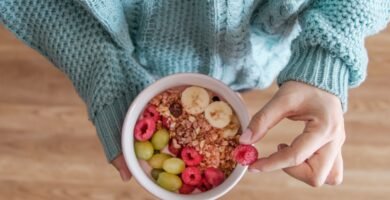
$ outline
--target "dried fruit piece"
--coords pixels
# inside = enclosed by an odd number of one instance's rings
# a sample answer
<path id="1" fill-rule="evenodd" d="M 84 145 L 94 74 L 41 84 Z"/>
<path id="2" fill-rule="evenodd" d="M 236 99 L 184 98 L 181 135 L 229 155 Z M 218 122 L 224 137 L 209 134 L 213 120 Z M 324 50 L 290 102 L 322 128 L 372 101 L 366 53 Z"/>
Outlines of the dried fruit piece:
<path id="1" fill-rule="evenodd" d="M 184 183 L 192 186 L 196 186 L 200 184 L 202 178 L 201 171 L 196 167 L 188 167 L 182 172 L 181 177 Z"/>
<path id="2" fill-rule="evenodd" d="M 187 88 L 182 92 L 181 97 L 181 102 L 185 111 L 190 114 L 198 114 L 202 113 L 209 104 L 210 98 L 208 92 L 203 88 L 195 86 L 192 86 Z"/>
<path id="3" fill-rule="evenodd" d="M 165 189 L 173 192 L 177 190 L 182 187 L 182 182 L 180 178 L 176 175 L 171 174 L 166 172 L 163 172 L 159 174 L 157 181 L 158 184 Z"/>
<path id="4" fill-rule="evenodd" d="M 176 118 L 180 117 L 182 114 L 183 108 L 182 110 L 182 105 L 179 103 L 176 102 L 174 103 L 169 106 L 169 110 L 172 116 L 174 116 Z"/>
<path id="5" fill-rule="evenodd" d="M 233 115 L 233 111 L 227 103 L 223 101 L 218 101 L 210 104 L 206 107 L 205 112 L 204 114 L 206 119 L 210 124 L 212 126 L 216 128 L 223 128 L 229 124 L 231 120 L 231 116 Z"/>
<path id="6" fill-rule="evenodd" d="M 186 147 L 182 149 L 181 153 L 181 157 L 184 161 L 187 166 L 195 166 L 199 164 L 202 160 L 202 156 L 197 152 L 195 148 L 190 147 Z"/>
<path id="7" fill-rule="evenodd" d="M 182 184 L 181 188 L 179 189 L 179 193 L 182 194 L 190 194 L 194 191 L 196 187 L 194 186 L 189 185 L 185 184 Z"/>
<path id="8" fill-rule="evenodd" d="M 144 111 L 142 117 L 143 118 L 152 118 L 156 123 L 159 118 L 160 120 L 160 115 L 158 111 L 157 112 L 157 108 L 153 105 L 149 105 Z"/>
<path id="9" fill-rule="evenodd" d="M 139 120 L 138 120 L 135 126 L 134 130 L 134 134 L 135 138 L 139 141 L 146 141 L 150 139 L 155 131 L 156 127 L 156 125 L 155 121 L 151 118 L 143 118 Z"/>
<path id="10" fill-rule="evenodd" d="M 220 101 L 220 98 L 217 96 L 213 96 L 212 99 L 213 102 L 218 101 Z"/>
<path id="11" fill-rule="evenodd" d="M 153 155 L 154 151 L 153 146 L 149 141 L 144 141 L 146 142 L 135 142 L 135 150 L 136 156 L 140 159 L 145 160 L 149 160 Z"/>
<path id="12" fill-rule="evenodd" d="M 257 160 L 258 156 L 258 153 L 256 148 L 251 145 L 246 145 L 242 144 L 238 146 L 237 146 L 232 153 L 232 156 L 235 161 L 242 165 L 249 165 L 253 163 Z"/>
<path id="13" fill-rule="evenodd" d="M 205 179 L 206 177 L 207 182 L 214 186 L 215 187 L 221 184 L 225 179 L 224 173 L 220 170 L 216 168 L 212 167 L 208 167 L 210 168 L 205 169 L 204 174 Z"/>

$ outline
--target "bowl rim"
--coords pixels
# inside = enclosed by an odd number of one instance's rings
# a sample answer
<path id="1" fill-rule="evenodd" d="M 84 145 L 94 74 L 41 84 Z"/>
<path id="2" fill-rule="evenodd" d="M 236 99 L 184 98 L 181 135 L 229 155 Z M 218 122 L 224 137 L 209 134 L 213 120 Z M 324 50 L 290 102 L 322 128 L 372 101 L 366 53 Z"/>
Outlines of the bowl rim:
<path id="1" fill-rule="evenodd" d="M 122 128 L 121 139 L 122 150 L 125 161 L 135 180 L 152 195 L 158 198 L 175 199 L 189 200 L 202 199 L 215 199 L 221 197 L 233 188 L 244 175 L 248 167 L 246 166 L 237 165 L 230 176 L 220 185 L 206 192 L 187 195 L 171 192 L 162 188 L 155 183 L 144 171 L 135 155 L 134 148 L 134 139 L 133 134 L 125 134 L 133 131 L 135 123 L 147 103 L 156 95 L 168 89 L 185 85 L 200 85 L 192 83 L 195 80 L 202 80 L 207 81 L 207 84 L 211 84 L 227 93 L 228 94 L 222 94 L 213 90 L 206 86 L 200 86 L 212 91 L 222 96 L 229 96 L 229 99 L 224 98 L 229 104 L 235 112 L 238 117 L 242 127 L 247 127 L 249 123 L 249 114 L 241 98 L 239 98 L 237 94 L 224 83 L 212 77 L 203 74 L 195 73 L 177 73 L 162 78 L 149 85 L 133 100 L 126 113 Z M 167 83 L 173 84 L 171 82 L 179 79 L 188 81 L 188 83 L 178 84 L 169 88 L 165 88 L 155 91 L 156 85 Z M 140 107 L 140 102 L 144 104 L 138 113 L 137 118 L 133 117 L 133 111 Z M 146 101 L 143 98 L 149 94 L 147 93 L 155 93 L 151 98 Z M 243 111 L 238 112 L 236 107 L 238 107 Z M 232 176 L 234 174 L 236 176 L 234 180 Z M 142 174 L 138 172 L 142 170 Z M 235 105 L 236 109 L 232 106 Z M 227 180 L 231 180 L 228 183 Z"/>

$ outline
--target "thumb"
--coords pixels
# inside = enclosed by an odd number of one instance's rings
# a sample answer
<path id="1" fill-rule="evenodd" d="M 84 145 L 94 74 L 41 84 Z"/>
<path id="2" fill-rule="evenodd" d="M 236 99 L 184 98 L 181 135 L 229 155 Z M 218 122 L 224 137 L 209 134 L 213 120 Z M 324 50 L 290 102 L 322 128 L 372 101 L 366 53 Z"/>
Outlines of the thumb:
<path id="1" fill-rule="evenodd" d="M 275 126 L 278 123 L 285 117 L 287 116 L 290 110 L 289 106 L 280 98 L 273 98 L 258 112 L 253 116 L 247 128 L 243 133 L 240 138 L 240 143 L 247 144 L 251 144 L 255 143 L 265 136 L 268 130 Z"/>
<path id="2" fill-rule="evenodd" d="M 125 182 L 129 181 L 131 177 L 131 174 L 126 164 L 124 159 L 123 154 L 121 154 L 115 158 L 112 162 L 111 164 L 117 169 L 120 175 L 122 180 Z"/>

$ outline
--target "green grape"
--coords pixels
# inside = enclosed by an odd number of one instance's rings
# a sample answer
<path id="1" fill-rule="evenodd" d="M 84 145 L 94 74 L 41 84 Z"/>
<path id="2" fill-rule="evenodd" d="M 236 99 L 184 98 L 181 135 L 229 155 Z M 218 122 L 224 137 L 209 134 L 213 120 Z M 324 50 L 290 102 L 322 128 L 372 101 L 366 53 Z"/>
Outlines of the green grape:
<path id="1" fill-rule="evenodd" d="M 153 145 L 156 150 L 160 150 L 162 149 L 168 144 L 169 140 L 169 132 L 165 129 L 161 129 L 159 130 L 153 134 L 151 141 Z"/>
<path id="2" fill-rule="evenodd" d="M 182 182 L 180 178 L 176 175 L 171 174 L 166 172 L 163 172 L 159 174 L 157 181 L 158 184 L 165 189 L 174 192 L 172 191 L 176 191 L 182 186 Z"/>
<path id="3" fill-rule="evenodd" d="M 153 155 L 154 151 L 153 146 L 149 141 L 144 141 L 146 142 L 135 142 L 135 151 L 136 155 L 139 159 L 146 160 L 150 159 Z"/>
<path id="4" fill-rule="evenodd" d="M 162 153 L 158 153 L 160 154 L 156 154 L 151 157 L 148 161 L 149 164 L 152 168 L 161 169 L 165 160 L 170 158 L 173 157 L 168 154 Z"/>
<path id="5" fill-rule="evenodd" d="M 157 180 L 159 176 L 160 173 L 165 172 L 161 169 L 152 169 L 151 174 L 151 175 L 153 178 L 153 179 Z"/>
<path id="6" fill-rule="evenodd" d="M 163 164 L 163 169 L 167 172 L 173 174 L 179 174 L 185 169 L 185 165 L 184 161 L 178 158 L 168 158 L 170 159 L 166 159 Z"/>

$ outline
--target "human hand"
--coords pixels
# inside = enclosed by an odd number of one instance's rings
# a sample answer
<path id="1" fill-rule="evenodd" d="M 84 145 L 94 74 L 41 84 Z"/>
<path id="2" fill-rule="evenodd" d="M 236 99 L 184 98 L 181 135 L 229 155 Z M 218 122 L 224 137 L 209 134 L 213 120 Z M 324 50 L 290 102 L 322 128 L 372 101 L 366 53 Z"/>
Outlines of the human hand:
<path id="1" fill-rule="evenodd" d="M 125 160 L 123 155 L 122 153 L 114 159 L 111 163 L 118 171 L 121 177 L 122 181 L 126 182 L 130 180 L 132 175 L 131 174 L 125 162 Z"/>
<path id="2" fill-rule="evenodd" d="M 259 159 L 248 168 L 253 172 L 267 172 L 281 169 L 291 176 L 315 187 L 325 184 L 336 185 L 341 183 L 343 178 L 343 164 L 341 148 L 345 140 L 345 136 L 343 112 L 339 98 L 325 91 L 306 84 L 294 81 L 290 81 L 283 84 L 274 96 L 259 112 L 255 114 L 250 123 L 248 128 L 240 138 L 240 142 L 246 144 L 252 144 L 262 139 L 268 131 L 283 119 L 286 118 L 296 121 L 305 121 L 305 127 L 302 134 L 298 135 L 290 145 L 284 144 L 279 144 L 276 152 L 267 157 Z"/>

